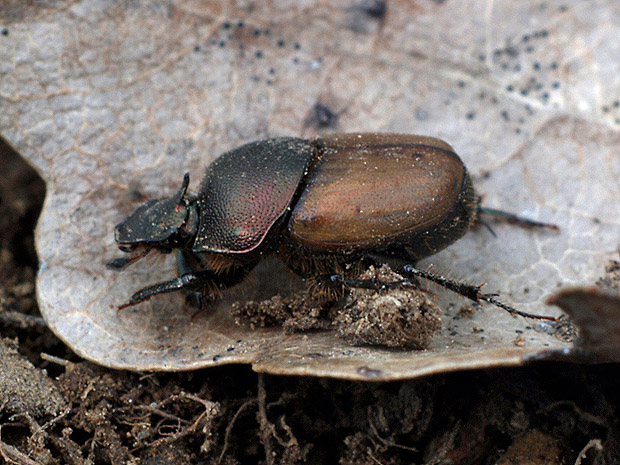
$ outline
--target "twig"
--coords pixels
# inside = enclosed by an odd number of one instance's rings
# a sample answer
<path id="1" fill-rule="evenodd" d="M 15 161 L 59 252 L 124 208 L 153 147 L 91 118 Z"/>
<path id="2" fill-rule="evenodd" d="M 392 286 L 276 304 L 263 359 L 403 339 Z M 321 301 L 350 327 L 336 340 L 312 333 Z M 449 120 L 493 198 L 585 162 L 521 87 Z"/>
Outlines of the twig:
<path id="1" fill-rule="evenodd" d="M 226 428 L 224 439 L 224 444 L 221 452 L 216 463 L 218 465 L 220 464 L 228 447 L 230 435 L 233 427 L 235 423 L 239 416 L 246 407 L 258 401 L 256 398 L 248 400 L 241 405 L 229 423 Z"/>
<path id="2" fill-rule="evenodd" d="M 274 433 L 272 424 L 268 421 L 266 411 L 266 393 L 264 383 L 264 375 L 261 373 L 258 374 L 258 418 L 260 426 L 260 433 L 265 451 L 266 459 L 266 463 L 269 465 L 273 465 L 274 461 L 273 450 L 271 444 L 271 437 Z"/>
<path id="3" fill-rule="evenodd" d="M 7 326 L 15 326 L 21 329 L 33 328 L 45 328 L 46 326 L 45 320 L 42 317 L 30 315 L 15 311 L 0 311 L 0 323 L 1 323 Z"/>

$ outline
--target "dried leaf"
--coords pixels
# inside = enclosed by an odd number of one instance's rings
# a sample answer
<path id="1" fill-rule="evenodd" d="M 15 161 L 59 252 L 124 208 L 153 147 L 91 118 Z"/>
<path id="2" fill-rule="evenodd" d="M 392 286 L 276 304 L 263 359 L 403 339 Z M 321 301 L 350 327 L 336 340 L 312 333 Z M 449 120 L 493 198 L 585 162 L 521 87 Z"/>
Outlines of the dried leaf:
<path id="1" fill-rule="evenodd" d="M 107 366 L 137 370 L 178 370 L 233 363 L 252 363 L 257 371 L 380 380 L 405 378 L 443 371 L 523 363 L 527 354 L 571 345 L 531 329 L 533 323 L 485 306 L 470 319 L 456 317 L 461 300 L 443 292 L 444 326 L 427 351 L 400 351 L 348 346 L 328 331 L 287 336 L 278 328 L 253 330 L 235 325 L 228 311 L 229 300 L 195 319 L 181 296 L 164 296 L 118 315 L 115 309 L 136 289 L 174 275 L 173 262 L 144 260 L 121 274 L 106 270 L 105 263 L 119 254 L 113 240 L 113 227 L 145 199 L 174 193 L 187 170 L 195 189 L 206 167 L 220 152 L 266 136 L 294 135 L 310 137 L 321 131 L 386 131 L 435 135 L 449 141 L 464 159 L 486 204 L 561 226 L 560 234 L 527 230 L 492 223 L 497 239 L 481 228 L 420 265 L 473 282 L 487 282 L 486 292 L 499 291 L 503 300 L 528 312 L 551 313 L 542 302 L 560 286 L 593 284 L 618 246 L 620 154 L 620 73 L 615 40 L 620 34 L 620 4 L 613 2 L 460 2 L 458 15 L 452 2 L 389 1 L 384 18 L 355 3 L 307 1 L 273 3 L 184 0 L 110 3 L 86 0 L 69 4 L 9 2 L 0 14 L 0 134 L 37 168 L 47 182 L 47 196 L 36 234 L 40 265 L 37 289 L 40 308 L 50 327 L 80 355 Z M 267 283 L 256 277 L 253 290 Z"/>
<path id="2" fill-rule="evenodd" d="M 613 362 L 620 362 L 620 296 L 607 294 L 594 287 L 585 289 L 578 288 L 566 289 L 552 296 L 548 300 L 549 304 L 557 305 L 565 311 L 579 328 L 580 336 L 572 350 L 564 355 L 568 358 L 576 358 L 586 361 Z M 543 352 L 540 356 L 552 355 Z"/>

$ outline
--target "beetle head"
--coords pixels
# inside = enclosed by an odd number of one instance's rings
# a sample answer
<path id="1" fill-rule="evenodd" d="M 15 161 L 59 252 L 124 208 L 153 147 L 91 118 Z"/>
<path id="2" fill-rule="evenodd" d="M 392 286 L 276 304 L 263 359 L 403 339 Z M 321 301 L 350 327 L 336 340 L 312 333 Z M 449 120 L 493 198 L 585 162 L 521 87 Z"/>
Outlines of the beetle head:
<path id="1" fill-rule="evenodd" d="M 122 251 L 129 252 L 141 246 L 145 247 L 149 250 L 154 247 L 164 251 L 169 251 L 173 248 L 183 247 L 195 234 L 197 227 L 197 209 L 194 199 L 186 195 L 189 183 L 189 173 L 185 173 L 181 189 L 172 197 L 148 201 L 137 209 L 122 222 L 115 227 L 115 239 Z"/>

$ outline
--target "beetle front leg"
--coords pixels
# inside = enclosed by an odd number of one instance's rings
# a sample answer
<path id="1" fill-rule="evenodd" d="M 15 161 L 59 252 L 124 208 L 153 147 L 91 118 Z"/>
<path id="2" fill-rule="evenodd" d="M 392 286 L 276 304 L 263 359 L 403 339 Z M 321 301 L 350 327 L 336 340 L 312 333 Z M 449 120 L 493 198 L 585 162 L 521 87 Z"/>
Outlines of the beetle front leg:
<path id="1" fill-rule="evenodd" d="M 179 250 L 181 251 L 177 251 L 176 257 L 177 265 L 177 269 L 180 276 L 187 274 L 193 273 L 193 270 L 190 264 L 190 260 L 196 261 L 196 259 L 188 252 L 184 250 Z M 191 291 L 186 296 L 186 304 L 193 306 L 201 311 L 203 302 L 202 293 L 198 291 Z"/>
<path id="2" fill-rule="evenodd" d="M 118 307 L 118 311 L 138 304 L 149 299 L 151 297 L 155 295 L 172 292 L 184 289 L 195 287 L 200 280 L 200 275 L 193 273 L 187 273 L 177 278 L 167 281 L 158 283 L 154 285 L 146 287 L 134 293 L 128 302 Z"/>
<path id="3" fill-rule="evenodd" d="M 248 263 L 244 266 L 233 266 L 228 269 L 216 271 L 212 270 L 192 270 L 194 256 L 188 253 L 179 253 L 177 257 L 177 265 L 182 276 L 143 288 L 133 294 L 129 301 L 125 304 L 120 306 L 118 310 L 133 306 L 147 300 L 152 296 L 186 289 L 192 291 L 188 297 L 189 302 L 194 301 L 201 308 L 202 301 L 205 297 L 209 299 L 217 297 L 221 291 L 238 283 L 248 274 L 254 264 Z"/>

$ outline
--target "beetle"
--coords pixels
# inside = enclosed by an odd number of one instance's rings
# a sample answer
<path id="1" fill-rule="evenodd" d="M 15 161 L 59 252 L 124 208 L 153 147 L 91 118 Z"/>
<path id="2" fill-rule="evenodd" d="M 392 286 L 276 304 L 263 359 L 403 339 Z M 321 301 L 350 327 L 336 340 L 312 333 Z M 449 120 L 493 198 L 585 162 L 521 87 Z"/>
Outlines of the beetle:
<path id="1" fill-rule="evenodd" d="M 465 165 L 449 144 L 434 137 L 385 133 L 353 133 L 323 136 L 312 140 L 292 137 L 273 138 L 249 143 L 223 154 L 208 167 L 198 193 L 189 193 L 189 174 L 185 174 L 181 187 L 174 196 L 145 202 L 115 228 L 114 235 L 120 250 L 130 254 L 107 263 L 110 268 L 121 269 L 155 250 L 166 253 L 177 251 L 181 276 L 137 290 L 120 309 L 135 305 L 155 295 L 185 289 L 208 299 L 216 298 L 220 291 L 242 281 L 251 269 L 267 254 L 276 254 L 297 274 L 333 289 L 381 285 L 358 280 L 354 276 L 370 265 L 387 263 L 406 278 L 423 277 L 477 302 L 483 300 L 520 315 L 539 318 L 498 302 L 492 294 L 481 294 L 480 287 L 454 281 L 414 267 L 419 260 L 437 253 L 460 238 L 480 220 L 481 213 L 490 213 L 533 226 L 549 226 L 493 210 L 483 210 Z"/>

